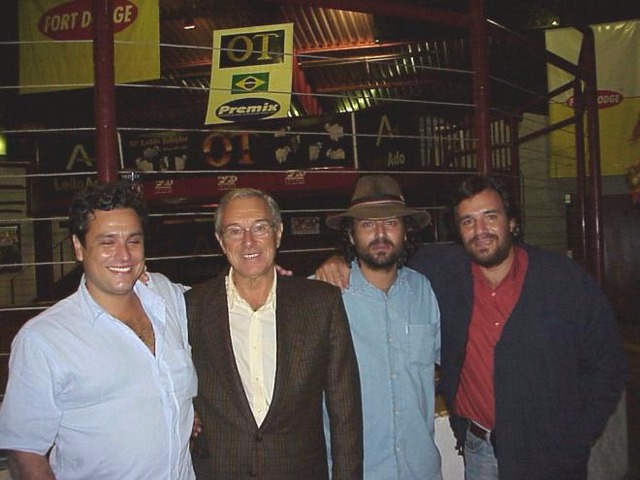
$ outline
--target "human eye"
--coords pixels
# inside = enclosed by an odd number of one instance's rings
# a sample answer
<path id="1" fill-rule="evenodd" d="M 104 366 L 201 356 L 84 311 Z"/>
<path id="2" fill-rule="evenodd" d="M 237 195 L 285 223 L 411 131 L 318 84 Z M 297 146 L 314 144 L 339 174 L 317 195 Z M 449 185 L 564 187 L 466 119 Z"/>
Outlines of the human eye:
<path id="1" fill-rule="evenodd" d="M 115 244 L 115 241 L 113 237 L 109 236 L 101 236 L 103 237 L 99 237 L 99 244 L 102 246 L 107 246 L 105 247 L 111 246 Z"/>
<path id="2" fill-rule="evenodd" d="M 269 231 L 270 225 L 266 222 L 261 222 L 253 225 L 251 231 L 252 229 L 253 234 L 257 236 L 262 236 L 266 235 Z"/>
<path id="3" fill-rule="evenodd" d="M 391 219 L 388 219 L 384 221 L 384 226 L 391 229 L 396 228 L 397 228 L 399 224 L 399 220 L 395 218 Z"/>
<path id="4" fill-rule="evenodd" d="M 370 230 L 375 227 L 375 222 L 368 220 L 361 220 L 359 223 L 360 228 L 364 229 L 365 230 Z"/>
<path id="5" fill-rule="evenodd" d="M 224 231 L 225 236 L 229 238 L 235 239 L 241 237 L 243 231 L 240 227 L 236 226 L 228 226 Z"/>
<path id="6" fill-rule="evenodd" d="M 467 228 L 472 226 L 474 222 L 474 220 L 470 217 L 465 217 L 460 220 L 460 226 L 465 227 Z"/>

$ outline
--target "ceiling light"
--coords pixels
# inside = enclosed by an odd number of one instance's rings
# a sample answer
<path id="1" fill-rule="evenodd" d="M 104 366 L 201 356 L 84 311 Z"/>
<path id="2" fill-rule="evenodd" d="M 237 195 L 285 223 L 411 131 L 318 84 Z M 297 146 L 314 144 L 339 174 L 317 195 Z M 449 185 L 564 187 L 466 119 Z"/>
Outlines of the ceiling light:
<path id="1" fill-rule="evenodd" d="M 192 30 L 196 28 L 196 25 L 194 20 L 192 17 L 188 17 L 184 19 L 183 29 L 186 30 Z"/>

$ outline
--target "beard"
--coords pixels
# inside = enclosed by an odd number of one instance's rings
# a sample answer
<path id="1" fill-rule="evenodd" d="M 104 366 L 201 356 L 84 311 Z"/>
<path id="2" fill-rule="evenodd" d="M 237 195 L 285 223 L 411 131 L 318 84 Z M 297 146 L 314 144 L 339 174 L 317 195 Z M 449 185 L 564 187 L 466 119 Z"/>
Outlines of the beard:
<path id="1" fill-rule="evenodd" d="M 398 246 L 386 238 L 379 238 L 369 243 L 366 248 L 356 247 L 356 252 L 360 262 L 365 264 L 373 270 L 388 270 L 397 266 L 399 259 L 401 258 L 403 246 Z M 370 249 L 378 245 L 387 245 L 393 248 L 389 251 L 372 253 Z"/>
<path id="2" fill-rule="evenodd" d="M 501 242 L 497 235 L 488 235 L 484 238 L 491 238 L 498 243 L 497 244 L 491 253 L 477 250 L 474 244 L 477 239 L 478 241 L 478 236 L 472 238 L 464 243 L 464 248 L 471 257 L 473 261 L 482 267 L 487 268 L 491 268 L 499 265 L 505 261 L 509 255 L 513 242 L 510 235 L 508 233 Z"/>

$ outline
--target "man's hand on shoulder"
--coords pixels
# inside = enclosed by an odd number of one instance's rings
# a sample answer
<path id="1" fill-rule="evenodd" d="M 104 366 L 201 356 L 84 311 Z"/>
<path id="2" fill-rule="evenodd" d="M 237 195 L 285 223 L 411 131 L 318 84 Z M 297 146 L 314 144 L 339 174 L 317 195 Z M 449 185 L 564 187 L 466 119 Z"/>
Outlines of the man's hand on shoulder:
<path id="1" fill-rule="evenodd" d="M 338 287 L 344 291 L 349 285 L 350 267 L 343 258 L 337 255 L 334 255 L 327 260 L 315 271 L 315 278 L 319 280 L 327 282 Z"/>
<path id="2" fill-rule="evenodd" d="M 143 270 L 140 276 L 139 275 L 139 280 L 147 286 L 150 279 L 147 269 L 146 265 L 145 265 Z"/>
<path id="3" fill-rule="evenodd" d="M 288 270 L 281 266 L 277 264 L 275 266 L 276 271 L 279 275 L 286 276 L 291 276 L 293 275 L 293 271 L 292 270 Z"/>

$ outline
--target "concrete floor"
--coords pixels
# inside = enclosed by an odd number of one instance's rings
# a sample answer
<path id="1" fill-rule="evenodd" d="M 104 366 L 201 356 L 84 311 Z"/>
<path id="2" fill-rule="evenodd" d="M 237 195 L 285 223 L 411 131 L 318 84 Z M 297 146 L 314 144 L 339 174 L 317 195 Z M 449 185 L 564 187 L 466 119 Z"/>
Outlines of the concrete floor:
<path id="1" fill-rule="evenodd" d="M 640 325 L 621 325 L 620 330 L 622 335 L 629 364 L 629 378 L 627 388 L 627 409 L 628 433 L 629 470 L 624 480 L 636 480 L 640 479 Z"/>

